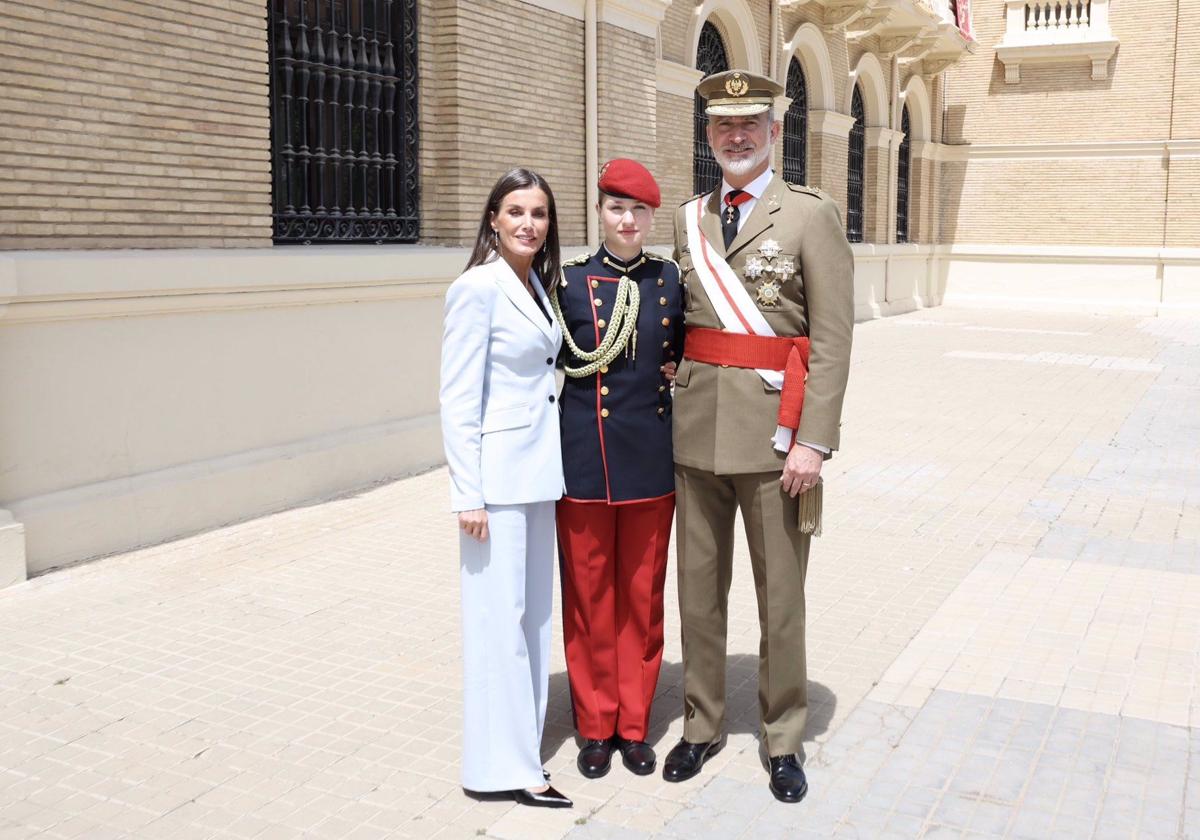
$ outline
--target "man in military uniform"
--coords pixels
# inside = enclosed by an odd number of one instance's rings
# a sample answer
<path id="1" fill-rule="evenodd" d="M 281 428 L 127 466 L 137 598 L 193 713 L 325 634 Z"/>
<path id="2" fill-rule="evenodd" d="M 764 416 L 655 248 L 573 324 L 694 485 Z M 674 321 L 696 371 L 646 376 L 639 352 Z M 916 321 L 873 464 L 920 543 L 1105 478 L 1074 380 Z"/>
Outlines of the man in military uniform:
<path id="1" fill-rule="evenodd" d="M 637 161 L 616 158 L 603 166 L 597 185 L 604 242 L 596 252 L 566 263 L 551 302 L 563 330 L 566 379 L 560 403 L 565 494 L 556 507 L 563 586 L 564 643 L 576 725 L 583 742 L 576 764 L 584 777 L 597 778 L 609 772 L 612 750 L 618 750 L 628 770 L 643 776 L 655 770 L 657 756 L 645 740 L 663 652 L 663 592 L 674 503 L 674 468 L 671 450 L 671 396 L 666 375 L 673 372 L 683 347 L 682 288 L 677 264 L 641 249 L 660 201 L 660 189 L 649 171 Z"/>
<path id="2" fill-rule="evenodd" d="M 724 177 L 717 190 L 684 203 L 675 215 L 675 251 L 687 290 L 686 350 L 676 377 L 674 448 L 677 502 L 678 575 L 683 647 L 685 724 L 683 737 L 666 758 L 663 777 L 672 782 L 691 778 L 724 743 L 726 629 L 735 511 L 742 512 L 758 600 L 760 629 L 759 698 L 762 737 L 770 762 L 770 789 L 780 801 L 799 802 L 808 788 L 799 758 L 807 714 L 804 586 L 811 536 L 819 532 L 821 463 L 838 447 L 841 409 L 848 376 L 853 318 L 853 258 L 834 202 L 816 190 L 786 183 L 770 169 L 771 153 L 782 127 L 774 119 L 773 102 L 784 90 L 772 80 L 736 70 L 705 77 L 696 89 L 706 102 L 708 140 Z"/>

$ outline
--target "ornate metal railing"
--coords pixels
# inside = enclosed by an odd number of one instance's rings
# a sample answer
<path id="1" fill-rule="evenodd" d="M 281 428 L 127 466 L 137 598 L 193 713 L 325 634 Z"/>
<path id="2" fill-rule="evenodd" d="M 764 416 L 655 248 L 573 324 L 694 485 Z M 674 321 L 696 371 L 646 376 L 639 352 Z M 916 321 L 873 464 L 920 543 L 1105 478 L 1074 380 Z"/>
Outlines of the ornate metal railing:
<path id="1" fill-rule="evenodd" d="M 705 102 L 697 93 L 694 98 L 693 178 L 695 194 L 706 193 L 717 187 L 721 180 L 721 170 L 708 144 L 706 135 L 707 117 L 704 112 Z M 698 44 L 696 66 L 705 76 L 729 69 L 728 57 L 721 35 L 713 23 L 707 21 L 702 28 Z"/>
<path id="2" fill-rule="evenodd" d="M 269 0 L 274 238 L 278 243 L 347 242 L 414 242 L 419 235 L 418 129 L 417 0 Z"/>
<path id="3" fill-rule="evenodd" d="M 806 93 L 806 83 L 802 67 L 799 61 L 793 58 L 789 65 L 786 83 L 786 96 L 792 100 L 784 119 L 783 136 L 783 177 L 787 182 L 801 185 L 806 183 L 807 98 Z"/>
<path id="4" fill-rule="evenodd" d="M 909 240 L 909 195 L 911 152 L 909 111 L 906 104 L 902 109 L 901 130 L 904 136 L 900 142 L 897 172 L 897 201 L 896 224 L 896 242 L 906 244 Z"/>
<path id="5" fill-rule="evenodd" d="M 863 103 L 859 87 L 855 85 L 852 98 L 851 115 L 855 121 L 849 135 L 847 186 L 846 232 L 849 242 L 863 242 L 863 220 L 865 168 L 865 120 Z"/>

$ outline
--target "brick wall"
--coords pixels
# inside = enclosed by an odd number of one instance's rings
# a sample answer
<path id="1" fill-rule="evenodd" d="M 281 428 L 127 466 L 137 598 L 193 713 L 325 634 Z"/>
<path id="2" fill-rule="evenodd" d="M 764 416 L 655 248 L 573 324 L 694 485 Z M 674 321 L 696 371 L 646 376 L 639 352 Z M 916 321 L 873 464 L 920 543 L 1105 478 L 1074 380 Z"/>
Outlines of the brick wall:
<path id="1" fill-rule="evenodd" d="M 1104 80 L 1092 80 L 1090 62 L 1084 59 L 1070 64 L 1022 65 L 1020 84 L 1005 84 L 1003 66 L 995 57 L 995 47 L 1005 33 L 1005 3 L 972 3 L 979 47 L 977 52 L 946 72 L 950 108 L 947 125 L 949 143 L 1026 143 L 1043 141 L 1164 139 L 1169 129 L 1172 95 L 1170 81 L 1174 67 L 1173 44 L 1176 0 L 1145 0 L 1110 3 L 1110 26 L 1121 45 L 1109 63 L 1109 77 Z"/>
<path id="2" fill-rule="evenodd" d="M 1200 4 L 1184 1 L 1179 6 L 1180 18 L 1176 27 L 1175 62 L 1171 132 L 1171 139 L 1200 139 L 1200 64 Z M 1165 242 L 1166 246 L 1197 247 L 1200 243 L 1200 158 L 1174 156 L 1170 162 L 1169 189 Z"/>
<path id="3" fill-rule="evenodd" d="M 1067 244 L 1115 246 L 1158 246 L 1162 244 L 1165 179 L 1161 158 L 1116 158 L 1100 161 L 1083 158 L 1021 160 L 1006 159 L 953 163 L 945 168 L 942 193 L 944 241 L 962 243 L 1009 243 L 1018 245 Z"/>
<path id="4" fill-rule="evenodd" d="M 600 163 L 615 157 L 629 157 L 639 160 L 653 172 L 657 162 L 656 135 L 657 92 L 655 82 L 656 49 L 654 40 L 608 24 L 600 24 L 597 33 L 598 71 L 597 76 L 598 98 L 598 151 Z"/>
<path id="5" fill-rule="evenodd" d="M 695 9 L 696 3 L 685 0 L 674 0 L 667 9 L 660 27 L 661 53 L 663 59 L 683 64 L 689 64 L 689 52 L 691 45 L 686 43 L 688 28 Z"/>
<path id="6" fill-rule="evenodd" d="M 499 175 L 514 166 L 528 166 L 546 177 L 555 193 L 563 243 L 578 243 L 586 241 L 585 201 L 591 190 L 585 189 L 583 22 L 514 0 L 432 0 L 433 22 L 427 17 L 422 25 L 432 24 L 433 79 L 426 79 L 422 118 L 423 160 L 422 241 L 434 244 L 465 244 L 473 242 L 486 196 Z M 436 115 L 436 122 L 426 119 L 427 114 Z"/>
<path id="7" fill-rule="evenodd" d="M 984 145 L 1153 141 L 1200 138 L 1200 88 L 1193 81 L 1200 68 L 1200 8 L 1195 4 L 1180 4 L 1181 17 L 1176 26 L 1175 0 L 1145 0 L 1141 3 L 1115 2 L 1110 5 L 1110 25 L 1120 44 L 1105 80 L 1092 80 L 1090 62 L 1022 66 L 1020 83 L 1005 84 L 1003 66 L 995 57 L 995 47 L 1005 33 L 1004 4 L 978 4 L 974 7 L 979 50 L 946 73 L 943 90 L 946 104 L 946 143 Z M 1165 166 L 1160 149 L 1150 147 L 1139 157 L 1103 152 L 1085 156 L 1048 154 L 1040 159 L 978 159 L 946 165 L 941 182 L 943 240 L 951 242 L 1125 246 L 1195 245 L 1200 239 L 1200 175 L 1193 159 L 1173 159 Z"/>
<path id="8" fill-rule="evenodd" d="M 663 195 L 663 211 L 670 211 L 693 195 L 693 122 L 693 100 L 659 91 L 657 97 L 657 165 L 654 171 Z M 661 242 L 670 238 L 669 221 L 659 221 L 655 238 Z"/>
<path id="9" fill-rule="evenodd" d="M 269 245 L 271 232 L 268 89 L 265 7 L 259 0 L 165 0 L 152 4 L 123 0 L 5 0 L 0 10 L 0 249 L 214 246 Z"/>

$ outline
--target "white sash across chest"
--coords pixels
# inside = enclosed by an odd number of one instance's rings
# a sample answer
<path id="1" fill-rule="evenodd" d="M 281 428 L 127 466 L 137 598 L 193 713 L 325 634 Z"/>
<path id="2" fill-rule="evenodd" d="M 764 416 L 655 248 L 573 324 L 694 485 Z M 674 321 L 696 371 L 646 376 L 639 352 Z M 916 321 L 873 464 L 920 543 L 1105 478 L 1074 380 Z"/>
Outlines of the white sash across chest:
<path id="1" fill-rule="evenodd" d="M 700 228 L 705 196 L 699 196 L 684 207 L 688 246 L 693 260 L 693 267 L 725 331 L 743 334 L 773 337 L 777 335 L 753 301 L 743 282 L 724 258 L 714 250 Z M 788 452 L 792 444 L 794 430 L 779 426 L 773 439 L 774 447 L 781 452 Z M 783 370 L 755 369 L 763 381 L 777 390 L 782 390 L 784 377 Z"/>

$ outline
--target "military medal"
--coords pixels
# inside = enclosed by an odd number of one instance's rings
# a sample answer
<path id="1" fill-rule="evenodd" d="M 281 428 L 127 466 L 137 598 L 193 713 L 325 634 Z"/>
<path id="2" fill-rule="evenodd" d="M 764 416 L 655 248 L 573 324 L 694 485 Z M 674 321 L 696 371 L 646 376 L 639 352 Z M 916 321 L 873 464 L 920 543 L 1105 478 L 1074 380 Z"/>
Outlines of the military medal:
<path id="1" fill-rule="evenodd" d="M 774 308 L 780 306 L 780 294 L 781 290 L 779 284 L 770 279 L 763 279 L 756 287 L 756 295 L 758 304 L 765 308 Z"/>
<path id="2" fill-rule="evenodd" d="M 782 283 L 794 274 L 794 263 L 792 258 L 780 256 L 782 250 L 778 242 L 771 238 L 762 242 L 758 249 L 759 254 L 748 258 L 742 271 L 748 279 L 758 281 L 755 288 L 758 305 L 763 308 L 776 308 L 782 304 Z"/>

